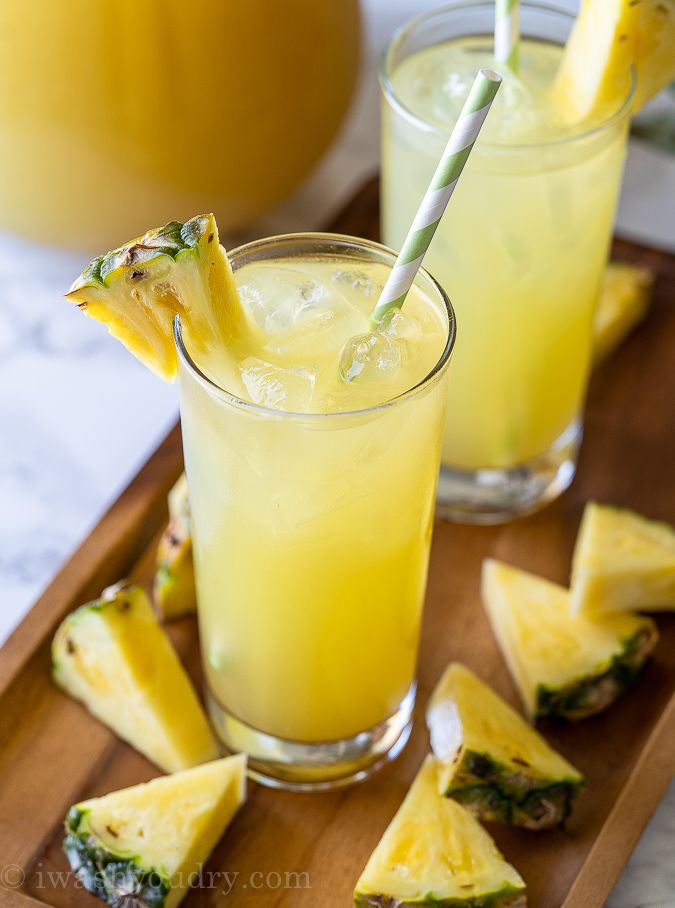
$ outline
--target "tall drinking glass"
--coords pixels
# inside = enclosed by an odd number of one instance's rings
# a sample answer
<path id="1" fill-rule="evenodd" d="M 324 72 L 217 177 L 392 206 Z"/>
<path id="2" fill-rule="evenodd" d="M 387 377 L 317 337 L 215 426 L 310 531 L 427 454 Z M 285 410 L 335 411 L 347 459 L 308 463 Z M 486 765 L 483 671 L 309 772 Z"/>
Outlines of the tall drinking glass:
<path id="1" fill-rule="evenodd" d="M 546 2 L 523 2 L 520 6 L 522 83 L 507 77 L 469 161 L 424 262 L 454 301 L 461 329 L 454 360 L 444 438 L 437 505 L 442 515 L 469 522 L 496 522 L 536 508 L 560 494 L 573 479 L 582 431 L 582 409 L 592 355 L 592 318 L 608 250 L 625 154 L 631 95 L 607 119 L 581 129 L 558 128 L 544 117 L 526 122 L 532 95 L 545 98 L 574 19 L 572 15 Z M 382 220 L 384 241 L 398 249 L 453 123 L 446 101 L 465 94 L 463 81 L 481 65 L 491 65 L 495 5 L 491 0 L 460 0 L 414 19 L 395 35 L 382 60 Z M 442 56 L 460 50 L 467 72 L 449 72 Z"/>
<path id="2" fill-rule="evenodd" d="M 416 659 L 431 536 L 447 386 L 447 368 L 455 337 L 454 317 L 448 299 L 436 282 L 422 269 L 411 292 L 433 311 L 437 346 L 428 374 L 413 387 L 375 406 L 350 412 L 294 413 L 271 409 L 238 398 L 213 382 L 193 358 L 176 322 L 182 426 L 191 506 L 200 631 L 209 710 L 219 736 L 228 749 L 248 752 L 253 773 L 267 784 L 300 789 L 330 787 L 359 779 L 401 749 L 408 737 L 415 694 Z M 311 234 L 272 238 L 246 245 L 229 254 L 238 283 L 250 264 L 269 267 L 272 287 L 275 273 L 304 262 L 330 263 L 334 275 L 354 274 L 358 285 L 375 267 L 391 269 L 396 255 L 381 245 L 345 237 Z"/>

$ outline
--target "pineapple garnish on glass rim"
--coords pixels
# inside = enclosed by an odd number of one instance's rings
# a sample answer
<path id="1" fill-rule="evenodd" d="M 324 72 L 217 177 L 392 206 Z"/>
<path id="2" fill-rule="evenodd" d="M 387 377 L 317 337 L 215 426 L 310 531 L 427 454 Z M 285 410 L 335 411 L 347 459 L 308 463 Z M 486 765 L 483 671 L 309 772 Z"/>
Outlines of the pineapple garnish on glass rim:
<path id="1" fill-rule="evenodd" d="M 142 908 L 175 908 L 186 895 L 191 882 L 198 878 L 204 864 L 246 797 L 246 757 L 236 755 L 82 802 L 71 807 L 65 821 L 66 836 L 63 847 L 72 869 L 85 889 L 115 908 L 123 906 Z"/>
<path id="2" fill-rule="evenodd" d="M 195 691 L 166 633 L 157 620 L 147 596 L 141 587 L 113 588 L 99 599 L 82 606 L 66 617 L 57 631 L 52 644 L 53 678 L 62 689 L 85 705 L 91 713 L 165 772 L 173 772 L 216 759 L 219 755 L 218 747 Z"/>
<path id="3" fill-rule="evenodd" d="M 583 775 L 547 744 L 545 739 L 497 694 L 466 667 L 458 663 L 451 663 L 439 681 L 429 702 L 426 714 L 433 752 L 438 762 L 438 784 L 440 794 L 456 800 L 480 820 L 507 822 L 530 829 L 543 829 L 561 826 L 571 811 L 572 801 L 584 783 Z"/>
<path id="4" fill-rule="evenodd" d="M 531 719 L 547 716 L 578 720 L 604 710 L 634 681 L 658 639 L 657 627 L 649 617 L 628 613 L 596 617 L 572 614 L 569 590 L 534 575 L 494 560 L 485 560 L 482 573 L 482 598 L 496 638 Z"/>
<path id="5" fill-rule="evenodd" d="M 195 216 L 185 223 L 173 222 L 150 230 L 119 248 L 94 258 L 66 294 L 87 315 L 107 325 L 110 334 L 120 340 L 141 362 L 167 381 L 173 381 L 177 371 L 177 358 L 172 331 L 173 318 L 178 314 L 192 349 L 197 352 L 227 343 L 236 329 L 240 308 L 231 268 L 225 251 L 219 243 L 218 229 L 213 214 Z"/>
<path id="6" fill-rule="evenodd" d="M 571 605 L 574 613 L 592 615 L 605 615 L 639 609 L 648 611 L 675 610 L 675 528 L 665 523 L 651 520 L 627 509 L 591 502 L 585 508 L 573 556 L 571 588 Z"/>
<path id="7" fill-rule="evenodd" d="M 372 854 L 356 886 L 354 900 L 355 908 L 407 908 L 412 905 L 421 908 L 526 908 L 525 883 L 515 869 L 503 858 L 489 834 L 470 813 L 454 801 L 439 796 L 435 762 L 430 755 L 423 764 L 399 809 Z"/>
<path id="8" fill-rule="evenodd" d="M 636 80 L 632 111 L 637 112 L 650 99 L 675 79 L 675 0 L 582 0 L 581 9 L 567 43 L 553 91 L 553 100 L 571 123 L 609 116 L 617 111 L 629 92 L 632 71 Z"/>

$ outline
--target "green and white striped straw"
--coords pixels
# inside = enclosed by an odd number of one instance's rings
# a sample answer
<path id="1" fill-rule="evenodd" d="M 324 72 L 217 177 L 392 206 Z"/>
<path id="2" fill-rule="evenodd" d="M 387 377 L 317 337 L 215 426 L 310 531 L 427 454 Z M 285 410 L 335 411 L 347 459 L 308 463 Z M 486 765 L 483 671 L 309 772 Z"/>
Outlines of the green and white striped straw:
<path id="1" fill-rule="evenodd" d="M 482 69 L 477 75 L 431 181 L 371 317 L 371 324 L 376 328 L 390 310 L 401 308 L 413 282 L 487 115 L 501 82 L 501 76 L 494 71 Z"/>
<path id="2" fill-rule="evenodd" d="M 517 72 L 519 60 L 519 22 L 520 0 L 495 0 L 494 56 L 497 61 L 509 67 L 513 72 Z"/>

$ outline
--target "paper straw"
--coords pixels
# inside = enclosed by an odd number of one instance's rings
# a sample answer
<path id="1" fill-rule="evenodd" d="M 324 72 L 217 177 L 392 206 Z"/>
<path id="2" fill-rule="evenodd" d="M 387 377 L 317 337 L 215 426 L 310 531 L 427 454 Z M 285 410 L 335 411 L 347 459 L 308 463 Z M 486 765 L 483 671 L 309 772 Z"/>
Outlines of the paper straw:
<path id="1" fill-rule="evenodd" d="M 482 69 L 477 75 L 428 188 L 371 317 L 372 326 L 378 326 L 387 312 L 401 307 L 417 273 L 486 117 L 501 82 L 501 76 L 493 71 Z"/>
<path id="2" fill-rule="evenodd" d="M 520 0 L 495 0 L 494 56 L 497 61 L 509 67 L 513 72 L 517 72 L 519 59 L 519 14 Z"/>

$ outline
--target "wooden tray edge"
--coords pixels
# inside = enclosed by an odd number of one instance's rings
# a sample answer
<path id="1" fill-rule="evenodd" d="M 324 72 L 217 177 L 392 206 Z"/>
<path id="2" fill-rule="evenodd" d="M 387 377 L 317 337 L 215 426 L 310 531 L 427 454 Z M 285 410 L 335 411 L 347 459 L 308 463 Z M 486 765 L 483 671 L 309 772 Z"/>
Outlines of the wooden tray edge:
<path id="1" fill-rule="evenodd" d="M 650 736 L 616 802 L 594 842 L 561 908 L 597 908 L 599 895 L 606 899 L 610 894 L 632 854 L 638 841 L 675 774 L 675 695 L 673 695 Z"/>
<path id="2" fill-rule="evenodd" d="M 0 885 L 0 901 L 3 908 L 45 908 L 45 903 L 37 900 L 17 889 L 9 889 L 4 886 Z"/>

